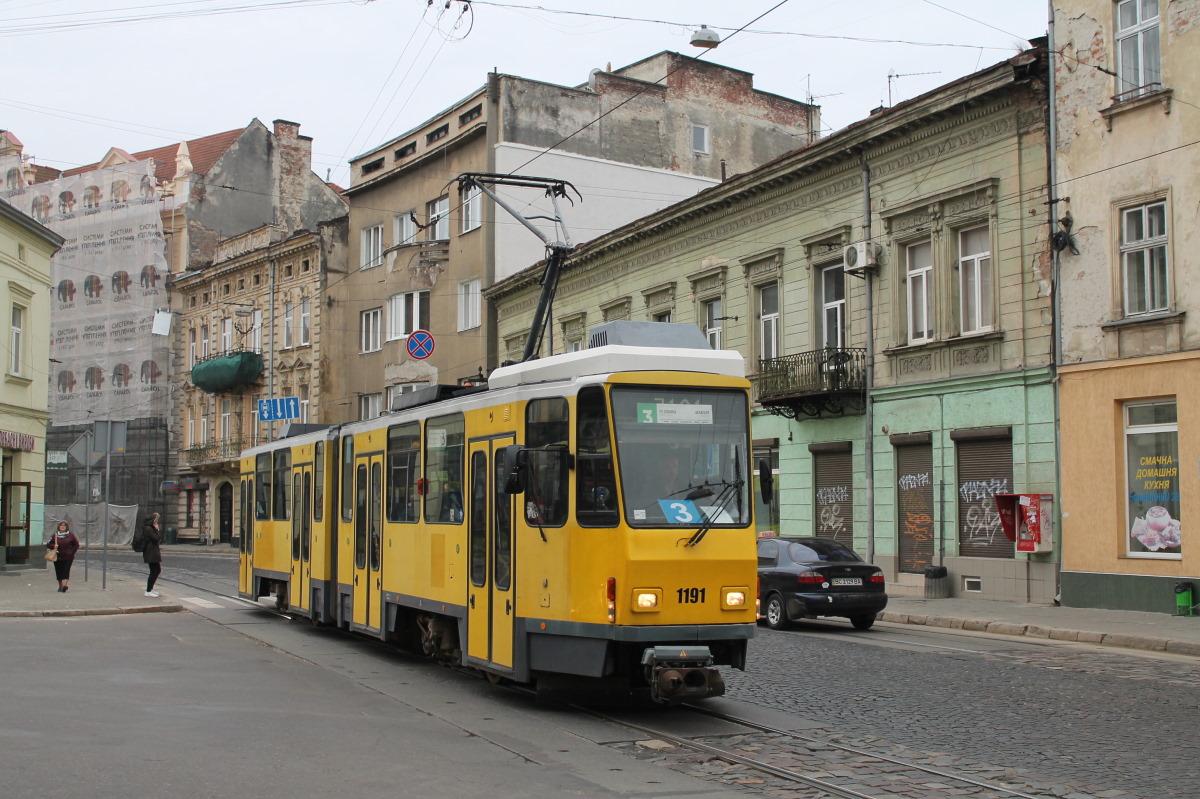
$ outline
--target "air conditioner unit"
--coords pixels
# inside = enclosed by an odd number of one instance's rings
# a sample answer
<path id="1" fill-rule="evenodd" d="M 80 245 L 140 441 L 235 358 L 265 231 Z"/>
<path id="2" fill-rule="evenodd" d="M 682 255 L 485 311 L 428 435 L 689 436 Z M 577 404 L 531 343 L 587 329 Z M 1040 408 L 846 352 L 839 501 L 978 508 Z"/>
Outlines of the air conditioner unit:
<path id="1" fill-rule="evenodd" d="M 843 266 L 845 271 L 852 272 L 877 265 L 878 257 L 880 250 L 879 245 L 872 242 L 863 241 L 850 244 L 843 249 Z"/>

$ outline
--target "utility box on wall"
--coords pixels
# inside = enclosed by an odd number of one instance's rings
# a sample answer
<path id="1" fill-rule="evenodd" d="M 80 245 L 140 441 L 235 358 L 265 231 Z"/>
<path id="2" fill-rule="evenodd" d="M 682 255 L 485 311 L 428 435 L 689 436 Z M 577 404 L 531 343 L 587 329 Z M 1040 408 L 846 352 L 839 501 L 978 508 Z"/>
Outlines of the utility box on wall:
<path id="1" fill-rule="evenodd" d="M 1016 544 L 1016 551 L 1026 553 L 1040 553 L 1053 551 L 1053 523 L 1052 516 L 1053 494 L 996 494 L 995 499 L 1001 524 L 1006 536 Z"/>

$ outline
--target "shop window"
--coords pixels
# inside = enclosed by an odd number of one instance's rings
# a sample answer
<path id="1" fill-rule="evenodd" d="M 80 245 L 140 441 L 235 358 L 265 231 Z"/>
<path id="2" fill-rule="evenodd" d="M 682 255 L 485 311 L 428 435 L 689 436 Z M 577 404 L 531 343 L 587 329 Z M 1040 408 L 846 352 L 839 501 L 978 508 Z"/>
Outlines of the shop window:
<path id="1" fill-rule="evenodd" d="M 1132 403 L 1125 406 L 1125 454 L 1127 511 L 1126 516 L 1126 552 L 1131 557 L 1164 557 L 1178 559 L 1182 553 L 1180 492 L 1181 486 L 1176 402 L 1172 401 Z"/>

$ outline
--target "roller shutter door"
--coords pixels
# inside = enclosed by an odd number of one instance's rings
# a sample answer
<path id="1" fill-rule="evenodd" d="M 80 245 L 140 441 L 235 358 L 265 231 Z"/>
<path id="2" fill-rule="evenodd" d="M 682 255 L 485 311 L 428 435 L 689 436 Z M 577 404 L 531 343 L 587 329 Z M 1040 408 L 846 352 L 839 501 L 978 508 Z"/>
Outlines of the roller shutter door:
<path id="1" fill-rule="evenodd" d="M 815 493 L 814 524 L 816 536 L 832 538 L 848 546 L 853 547 L 853 486 L 852 453 L 848 450 L 839 452 L 817 452 L 813 454 L 814 482 Z"/>
<path id="2" fill-rule="evenodd" d="M 1011 438 L 960 440 L 956 441 L 959 555 L 968 557 L 1013 558 L 1015 545 L 1003 533 L 994 499 L 994 495 L 1013 493 L 1013 467 Z"/>
<path id="3" fill-rule="evenodd" d="M 934 538 L 932 463 L 932 446 L 928 443 L 895 446 L 897 469 L 898 542 L 899 570 L 905 573 L 922 574 L 932 561 Z"/>

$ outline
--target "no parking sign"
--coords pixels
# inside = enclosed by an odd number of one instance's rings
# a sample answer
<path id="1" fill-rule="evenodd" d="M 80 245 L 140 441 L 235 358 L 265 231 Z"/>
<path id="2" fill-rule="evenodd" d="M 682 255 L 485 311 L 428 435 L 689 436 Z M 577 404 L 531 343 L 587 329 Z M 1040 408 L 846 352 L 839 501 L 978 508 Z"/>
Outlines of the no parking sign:
<path id="1" fill-rule="evenodd" d="M 435 347 L 435 341 L 433 335 L 425 330 L 419 329 L 412 332 L 408 337 L 406 344 L 407 351 L 411 358 L 422 360 L 429 358 L 433 354 Z"/>

